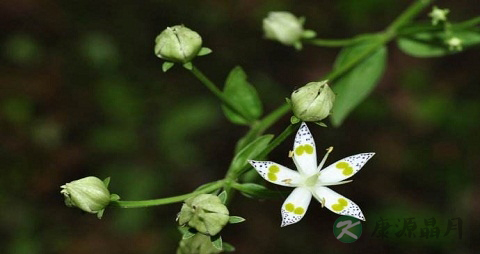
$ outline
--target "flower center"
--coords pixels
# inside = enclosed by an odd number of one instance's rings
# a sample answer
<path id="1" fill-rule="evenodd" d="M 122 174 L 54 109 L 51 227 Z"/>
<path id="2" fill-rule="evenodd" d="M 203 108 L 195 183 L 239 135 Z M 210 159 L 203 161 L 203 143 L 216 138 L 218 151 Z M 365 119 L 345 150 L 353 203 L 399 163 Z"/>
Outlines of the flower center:
<path id="1" fill-rule="evenodd" d="M 319 173 L 317 173 L 313 175 L 308 177 L 305 181 L 305 185 L 308 187 L 313 187 L 317 184 L 319 175 Z"/>

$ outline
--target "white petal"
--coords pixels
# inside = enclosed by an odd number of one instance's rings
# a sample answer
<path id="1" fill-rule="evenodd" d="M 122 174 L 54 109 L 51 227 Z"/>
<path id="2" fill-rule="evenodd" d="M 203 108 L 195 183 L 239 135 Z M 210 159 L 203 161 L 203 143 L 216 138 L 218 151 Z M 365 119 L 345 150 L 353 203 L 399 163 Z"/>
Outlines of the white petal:
<path id="1" fill-rule="evenodd" d="M 287 198 L 283 204 L 281 210 L 282 220 L 281 227 L 293 224 L 301 220 L 306 213 L 311 200 L 312 194 L 307 188 L 299 187 L 294 189 L 290 195 Z"/>
<path id="2" fill-rule="evenodd" d="M 249 162 L 264 179 L 272 183 L 284 186 L 295 187 L 299 184 L 301 177 L 299 173 L 281 165 L 270 161 L 256 161 L 250 160 Z"/>
<path id="3" fill-rule="evenodd" d="M 315 197 L 326 207 L 333 212 L 339 214 L 344 215 L 348 215 L 359 219 L 365 221 L 365 218 L 363 214 L 358 205 L 349 199 L 341 195 L 327 187 L 320 186 L 315 189 Z"/>
<path id="4" fill-rule="evenodd" d="M 369 159 L 373 157 L 374 153 L 363 153 L 361 154 L 353 155 L 340 160 L 332 164 L 324 169 L 320 171 L 319 181 L 323 184 L 324 183 L 333 183 L 341 181 L 348 178 L 352 176 L 360 170 L 365 164 Z"/>
<path id="5" fill-rule="evenodd" d="M 317 158 L 315 144 L 313 137 L 306 124 L 302 123 L 296 135 L 293 148 L 293 158 L 298 170 L 301 174 L 308 175 L 312 175 L 317 173 Z"/>

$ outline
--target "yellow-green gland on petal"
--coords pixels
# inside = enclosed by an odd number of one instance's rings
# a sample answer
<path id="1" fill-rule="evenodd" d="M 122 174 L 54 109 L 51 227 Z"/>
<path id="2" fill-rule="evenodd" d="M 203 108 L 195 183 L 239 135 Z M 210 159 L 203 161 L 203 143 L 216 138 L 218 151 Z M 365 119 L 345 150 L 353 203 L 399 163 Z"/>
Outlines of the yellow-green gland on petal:
<path id="1" fill-rule="evenodd" d="M 110 200 L 110 193 L 107 187 L 103 181 L 96 177 L 90 176 L 77 180 L 76 180 L 61 186 L 62 190 L 61 191 L 65 198 L 65 204 L 69 207 L 77 207 L 82 210 L 89 213 L 98 213 L 104 209 L 109 204 Z"/>
<path id="2" fill-rule="evenodd" d="M 201 233 L 212 236 L 218 234 L 221 230 L 229 221 L 229 212 L 226 206 L 223 204 L 218 196 L 210 194 L 201 194 L 197 196 L 187 199 L 183 205 L 178 216 L 178 221 L 180 225 L 187 225 L 195 229 Z"/>
<path id="3" fill-rule="evenodd" d="M 288 12 L 270 12 L 267 17 L 263 21 L 263 28 L 265 36 L 268 39 L 276 40 L 285 45 L 293 46 L 297 43 L 300 43 L 301 38 L 304 31 L 303 26 L 303 19 L 299 18 Z"/>
<path id="4" fill-rule="evenodd" d="M 202 45 L 202 39 L 198 33 L 182 25 L 177 25 L 172 27 L 168 27 L 157 36 L 155 40 L 155 53 L 158 57 L 171 62 L 187 63 L 191 61 L 195 57 L 196 57 L 200 50 Z"/>
<path id="5" fill-rule="evenodd" d="M 319 82 L 311 82 L 300 88 L 296 90 L 292 93 L 291 98 L 292 109 L 295 116 L 303 121 L 310 121 L 317 122 L 322 120 L 328 116 L 331 112 L 335 99 L 335 95 L 328 85 L 326 80 Z"/>

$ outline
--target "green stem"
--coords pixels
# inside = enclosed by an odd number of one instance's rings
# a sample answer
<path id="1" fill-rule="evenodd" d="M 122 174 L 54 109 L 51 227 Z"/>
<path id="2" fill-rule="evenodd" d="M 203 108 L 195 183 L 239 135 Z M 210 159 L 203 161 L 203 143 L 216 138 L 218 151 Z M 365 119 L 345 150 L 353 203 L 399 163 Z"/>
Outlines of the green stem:
<path id="1" fill-rule="evenodd" d="M 256 158 L 251 158 L 254 159 L 262 159 L 268 155 L 272 150 L 282 143 L 285 139 L 291 135 L 296 131 L 298 124 L 290 124 L 287 128 L 270 143 Z M 240 170 L 238 171 L 234 174 L 233 173 L 228 175 L 227 178 L 231 179 L 231 180 L 235 179 L 242 174 L 248 171 L 252 167 L 248 164 Z"/>
<path id="2" fill-rule="evenodd" d="M 192 64 L 192 68 L 190 69 L 189 69 L 193 75 L 203 83 L 216 97 L 220 99 L 223 104 L 230 109 L 247 120 L 249 122 L 253 120 L 251 117 L 246 115 L 242 113 L 242 111 L 238 109 L 236 105 L 232 103 L 232 101 L 227 97 L 225 95 L 211 80 L 200 71 L 197 67 Z"/>
<path id="3" fill-rule="evenodd" d="M 138 208 L 156 206 L 169 204 L 174 203 L 181 202 L 188 198 L 195 196 L 199 194 L 209 193 L 218 189 L 222 187 L 224 183 L 224 180 L 219 180 L 206 187 L 196 191 L 186 194 L 165 198 L 149 200 L 135 201 L 111 201 L 110 205 L 119 207 L 124 208 Z"/>
<path id="4" fill-rule="evenodd" d="M 384 35 L 386 34 L 380 34 L 377 39 L 373 42 L 367 47 L 366 46 L 365 50 L 358 54 L 348 62 L 335 69 L 326 76 L 326 77 L 319 80 L 324 80 L 326 79 L 333 83 L 334 81 L 343 75 L 371 54 L 376 51 L 379 47 L 383 45 L 388 41 L 387 36 Z"/>
<path id="5" fill-rule="evenodd" d="M 323 47 L 344 47 L 353 45 L 367 39 L 371 38 L 375 34 L 366 34 L 362 35 L 347 39 L 323 39 L 317 38 L 304 40 L 303 42 L 313 45 Z"/>
<path id="6" fill-rule="evenodd" d="M 241 143 L 236 148 L 236 152 L 240 151 L 243 147 L 251 142 L 256 138 L 262 134 L 282 117 L 290 111 L 290 105 L 285 103 L 273 111 L 262 119 L 256 122 L 243 138 Z"/>
<path id="7" fill-rule="evenodd" d="M 409 22 L 416 16 L 425 8 L 431 4 L 434 0 L 418 0 L 412 4 L 386 28 L 387 32 L 392 33 L 391 38 L 395 37 L 395 35 L 399 28 L 400 28 Z"/>
<path id="8" fill-rule="evenodd" d="M 374 52 L 380 47 L 386 44 L 390 41 L 396 37 L 398 29 L 405 25 L 409 22 L 434 0 L 419 0 L 410 5 L 405 11 L 390 24 L 384 32 L 371 37 L 371 44 L 347 63 L 342 65 L 338 68 L 333 70 L 327 77 L 321 80 L 327 79 L 331 82 L 337 79 L 350 70 L 355 66 L 362 61 L 367 57 Z"/>

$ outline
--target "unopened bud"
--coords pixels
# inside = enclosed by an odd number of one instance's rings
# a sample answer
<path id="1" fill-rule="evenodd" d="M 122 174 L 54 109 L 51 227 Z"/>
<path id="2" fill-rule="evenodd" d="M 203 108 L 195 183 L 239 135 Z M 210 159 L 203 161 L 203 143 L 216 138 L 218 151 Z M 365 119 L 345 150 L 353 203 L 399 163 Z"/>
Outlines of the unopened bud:
<path id="1" fill-rule="evenodd" d="M 197 196 L 187 199 L 183 205 L 177 219 L 180 225 L 187 225 L 195 229 L 201 233 L 212 236 L 218 234 L 221 230 L 229 221 L 229 212 L 226 206 L 223 204 L 218 196 L 210 194 L 201 194 Z"/>
<path id="2" fill-rule="evenodd" d="M 288 46 L 293 46 L 298 49 L 301 49 L 302 45 L 301 43 L 301 39 L 306 38 L 304 39 L 315 37 L 315 32 L 310 30 L 304 30 L 303 26 L 304 18 L 298 18 L 289 12 L 270 12 L 267 17 L 263 21 L 263 28 L 265 36 L 268 39 L 279 41 L 281 43 Z"/>
<path id="3" fill-rule="evenodd" d="M 200 50 L 202 45 L 202 39 L 198 33 L 182 25 L 177 25 L 172 27 L 168 27 L 157 36 L 155 40 L 155 53 L 158 57 L 168 61 L 174 62 L 187 63 L 191 61 L 195 57 L 196 57 Z"/>
<path id="4" fill-rule="evenodd" d="M 298 118 L 303 121 L 307 121 L 316 122 L 320 121 L 327 117 L 331 112 L 335 98 L 335 95 L 328 85 L 326 80 L 319 82 L 311 82 L 300 88 L 294 91 L 291 96 L 291 100 L 292 108 L 294 115 Z"/>
<path id="5" fill-rule="evenodd" d="M 198 233 L 194 235 L 194 236 L 187 239 L 183 239 L 181 240 L 178 248 L 176 253 L 179 254 L 190 254 L 194 253 L 203 254 L 215 254 L 220 253 L 223 251 L 222 250 L 215 248 L 211 241 L 211 237 L 203 234 Z"/>
<path id="6" fill-rule="evenodd" d="M 105 183 L 97 177 L 91 176 L 76 180 L 61 186 L 62 190 L 61 191 L 65 198 L 65 204 L 69 207 L 77 207 L 82 210 L 89 213 L 95 214 L 99 213 L 101 214 L 107 205 L 110 203 L 111 197 L 110 193 Z"/>

